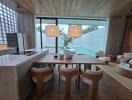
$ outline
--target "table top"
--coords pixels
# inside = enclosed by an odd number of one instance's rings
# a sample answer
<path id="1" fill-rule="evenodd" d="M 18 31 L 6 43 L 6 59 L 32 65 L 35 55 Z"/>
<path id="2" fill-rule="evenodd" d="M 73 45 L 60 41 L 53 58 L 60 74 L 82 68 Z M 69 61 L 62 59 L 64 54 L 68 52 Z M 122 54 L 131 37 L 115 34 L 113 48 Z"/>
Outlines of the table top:
<path id="1" fill-rule="evenodd" d="M 62 59 L 59 59 L 59 56 L 58 58 L 54 58 L 54 55 L 47 55 L 41 58 L 34 62 L 36 63 L 47 64 L 47 63 L 50 64 L 95 64 L 100 65 L 105 64 L 107 63 L 98 60 L 97 58 L 93 57 L 89 57 L 85 55 L 74 55 L 72 59 L 64 59 L 66 58 Z"/>

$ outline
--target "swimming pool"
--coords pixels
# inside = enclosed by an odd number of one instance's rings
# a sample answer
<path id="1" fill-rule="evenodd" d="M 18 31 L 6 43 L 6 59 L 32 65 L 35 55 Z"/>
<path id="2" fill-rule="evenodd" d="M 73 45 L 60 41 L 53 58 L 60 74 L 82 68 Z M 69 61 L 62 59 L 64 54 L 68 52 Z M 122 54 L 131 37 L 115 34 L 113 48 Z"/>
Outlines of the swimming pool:
<path id="1" fill-rule="evenodd" d="M 81 47 L 76 47 L 74 48 L 77 52 L 77 54 L 82 54 L 90 56 L 95 56 L 95 52 L 89 49 Z"/>
<path id="2" fill-rule="evenodd" d="M 95 51 L 93 51 L 87 48 L 81 47 L 72 47 L 71 49 L 75 50 L 76 52 L 76 54 L 80 54 L 81 56 L 81 54 L 89 56 L 95 56 Z M 49 50 L 50 53 L 54 53 L 55 51 L 55 46 L 48 46 L 44 48 L 50 49 Z M 59 47 L 59 51 L 63 50 L 63 47 Z"/>

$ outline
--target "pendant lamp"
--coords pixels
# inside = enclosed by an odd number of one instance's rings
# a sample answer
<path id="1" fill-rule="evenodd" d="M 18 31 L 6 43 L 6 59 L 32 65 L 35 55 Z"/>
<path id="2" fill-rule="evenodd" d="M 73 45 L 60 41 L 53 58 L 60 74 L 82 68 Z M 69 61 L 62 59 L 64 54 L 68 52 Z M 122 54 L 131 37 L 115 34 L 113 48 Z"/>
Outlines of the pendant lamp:
<path id="1" fill-rule="evenodd" d="M 82 32 L 82 27 L 78 25 L 71 25 L 68 30 L 68 36 L 74 38 L 80 37 Z"/>
<path id="2" fill-rule="evenodd" d="M 45 27 L 45 31 L 44 32 L 46 36 L 53 37 L 58 37 L 59 35 L 59 27 L 56 25 L 46 25 Z M 53 0 L 52 1 L 52 17 L 53 15 Z"/>
<path id="3" fill-rule="evenodd" d="M 82 27 L 79 25 L 72 25 L 68 28 L 68 36 L 74 38 L 80 37 L 82 33 Z M 76 1 L 76 12 L 77 14 L 77 0 Z M 76 14 L 75 15 L 75 24 L 76 24 Z"/>

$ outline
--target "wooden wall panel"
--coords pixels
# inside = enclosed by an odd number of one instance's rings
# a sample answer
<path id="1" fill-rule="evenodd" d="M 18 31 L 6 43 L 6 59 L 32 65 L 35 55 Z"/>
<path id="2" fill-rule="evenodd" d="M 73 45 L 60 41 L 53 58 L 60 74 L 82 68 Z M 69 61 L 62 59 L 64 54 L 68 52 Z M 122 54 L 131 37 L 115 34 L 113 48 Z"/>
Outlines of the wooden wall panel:
<path id="1" fill-rule="evenodd" d="M 125 31 L 122 45 L 122 53 L 127 52 L 132 52 L 132 16 L 128 16 L 130 17 L 127 17 L 127 19 Z"/>

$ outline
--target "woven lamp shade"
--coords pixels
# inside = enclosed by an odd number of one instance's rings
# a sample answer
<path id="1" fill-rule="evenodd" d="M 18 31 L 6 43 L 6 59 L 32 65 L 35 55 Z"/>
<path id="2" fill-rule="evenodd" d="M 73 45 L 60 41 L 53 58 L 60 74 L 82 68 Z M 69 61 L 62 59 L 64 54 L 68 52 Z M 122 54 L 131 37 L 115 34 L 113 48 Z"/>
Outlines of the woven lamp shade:
<path id="1" fill-rule="evenodd" d="M 55 25 L 49 25 L 45 26 L 45 35 L 51 37 L 57 37 L 59 34 L 59 27 Z"/>
<path id="2" fill-rule="evenodd" d="M 82 31 L 82 27 L 77 25 L 73 26 L 70 26 L 68 30 L 68 36 L 71 37 L 76 38 L 81 36 Z"/>

